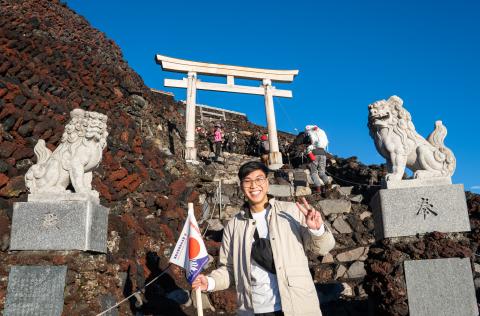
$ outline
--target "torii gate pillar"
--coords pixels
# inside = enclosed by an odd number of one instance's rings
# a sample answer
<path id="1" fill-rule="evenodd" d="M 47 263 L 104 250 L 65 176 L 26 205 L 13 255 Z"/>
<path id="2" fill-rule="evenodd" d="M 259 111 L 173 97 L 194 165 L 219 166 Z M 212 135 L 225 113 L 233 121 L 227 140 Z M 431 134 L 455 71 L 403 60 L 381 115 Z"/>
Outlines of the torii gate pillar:
<path id="1" fill-rule="evenodd" d="M 187 88 L 186 113 L 186 140 L 185 157 L 186 161 L 196 162 L 195 129 L 196 90 L 206 90 L 250 94 L 263 95 L 265 99 L 265 108 L 269 138 L 270 151 L 269 158 L 270 169 L 279 169 L 283 164 L 282 158 L 279 148 L 273 100 L 273 96 L 291 98 L 293 93 L 289 90 L 283 90 L 277 89 L 272 85 L 272 81 L 283 82 L 292 82 L 294 78 L 298 73 L 298 70 L 275 70 L 225 65 L 191 61 L 168 57 L 161 55 L 156 55 L 156 60 L 161 66 L 163 70 L 187 73 L 188 77 L 181 80 L 165 79 L 164 85 L 167 87 Z M 217 76 L 226 76 L 226 84 L 207 82 L 202 82 L 197 78 L 197 74 Z M 262 82 L 262 86 L 247 86 L 235 84 L 235 77 L 244 79 L 259 80 Z"/>
<path id="2" fill-rule="evenodd" d="M 197 77 L 195 73 L 189 71 L 188 76 L 187 83 L 186 114 L 185 112 L 186 120 L 186 138 L 185 159 L 188 161 L 196 161 L 195 133 L 195 121 L 196 99 L 196 89 Z"/>
<path id="3" fill-rule="evenodd" d="M 265 90 L 265 109 L 267 122 L 268 136 L 270 152 L 269 155 L 269 165 L 273 167 L 273 169 L 279 165 L 278 169 L 283 165 L 282 156 L 279 150 L 277 131 L 273 101 L 272 84 L 270 79 L 263 79 L 263 86 Z"/>

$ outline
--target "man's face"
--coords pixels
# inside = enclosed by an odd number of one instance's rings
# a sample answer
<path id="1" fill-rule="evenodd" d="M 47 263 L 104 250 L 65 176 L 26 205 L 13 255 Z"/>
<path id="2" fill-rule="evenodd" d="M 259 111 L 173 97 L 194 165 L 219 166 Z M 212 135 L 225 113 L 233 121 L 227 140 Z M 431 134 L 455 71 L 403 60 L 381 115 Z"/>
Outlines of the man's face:
<path id="1" fill-rule="evenodd" d="M 253 205 L 267 202 L 267 194 L 269 185 L 267 178 L 265 174 L 262 170 L 255 170 L 249 174 L 243 179 L 241 183 L 241 187 L 242 191 L 249 201 Z"/>

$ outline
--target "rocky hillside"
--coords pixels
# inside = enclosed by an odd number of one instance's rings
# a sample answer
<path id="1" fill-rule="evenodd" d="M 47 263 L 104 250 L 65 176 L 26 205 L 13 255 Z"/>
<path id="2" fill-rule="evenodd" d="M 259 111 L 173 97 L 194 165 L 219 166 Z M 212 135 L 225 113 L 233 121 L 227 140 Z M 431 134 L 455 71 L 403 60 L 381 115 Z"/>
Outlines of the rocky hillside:
<path id="1" fill-rule="evenodd" d="M 168 260 L 185 218 L 187 202 L 194 202 L 197 220 L 201 221 L 209 254 L 215 259 L 219 248 L 223 226 L 243 202 L 236 178 L 238 167 L 247 160 L 256 159 L 256 137 L 266 130 L 245 120 L 227 120 L 224 124 L 227 131 L 237 135 L 235 146 L 224 153 L 225 161 L 217 164 L 209 160 L 209 144 L 203 133 L 199 133 L 199 155 L 203 162 L 196 166 L 187 165 L 181 160 L 184 141 L 184 106 L 170 95 L 152 92 L 123 59 L 120 49 L 101 32 L 91 27 L 87 21 L 58 1 L 22 1 L 6 0 L 1 2 L 0 43 L 0 311 L 4 308 L 9 269 L 13 265 L 68 265 L 63 315 L 95 315 L 143 286 L 167 268 Z M 9 251 L 9 240 L 13 202 L 26 201 L 27 194 L 24 182 L 25 171 L 35 162 L 33 147 L 40 138 L 52 149 L 57 146 L 70 113 L 75 107 L 108 114 L 109 134 L 101 165 L 94 173 L 93 187 L 100 192 L 101 204 L 110 208 L 108 235 L 108 253 Z M 367 296 L 377 299 L 379 307 L 386 305 L 381 299 L 384 292 L 392 289 L 384 279 L 394 282 L 396 269 L 379 269 L 398 258 L 390 253 L 392 245 L 374 243 L 373 222 L 368 203 L 385 171 L 382 166 L 365 166 L 354 157 L 346 159 L 330 156 L 327 170 L 337 184 L 323 196 L 308 191 L 308 178 L 302 170 L 301 142 L 296 142 L 293 135 L 279 133 L 287 165 L 282 170 L 271 175 L 270 183 L 281 185 L 294 184 L 298 194 L 306 194 L 308 200 L 323 211 L 337 241 L 336 247 L 328 257 L 310 257 L 311 271 L 317 285 L 324 315 L 367 315 Z M 173 267 L 157 281 L 110 315 L 195 315 L 182 269 Z M 476 252 L 479 233 L 478 196 L 468 195 L 474 231 L 453 246 L 459 255 L 470 256 Z M 213 305 L 209 314 L 235 315 L 235 291 L 231 290 L 208 295 Z M 442 237 L 434 233 L 423 247 L 401 246 L 402 251 L 420 251 L 423 257 L 432 256 L 430 249 L 448 249 L 453 245 L 436 242 Z M 400 315 L 406 298 L 393 295 L 400 307 L 393 309 L 383 308 L 385 314 Z M 208 131 L 210 123 L 198 124 Z M 296 195 L 281 198 L 295 201 Z M 213 259 L 208 269 L 215 268 Z"/>
<path id="2" fill-rule="evenodd" d="M 2 1 L 0 25 L 0 268 L 0 310 L 3 309 L 9 266 L 20 264 L 68 264 L 68 269 L 64 315 L 93 315 L 102 309 L 102 302 L 123 297 L 126 280 L 135 288 L 142 285 L 149 272 L 146 262 L 147 252 L 162 253 L 171 246 L 162 242 L 168 238 L 173 239 L 183 218 L 186 202 L 195 200 L 198 195 L 188 179 L 188 173 L 181 159 L 184 132 L 178 103 L 170 96 L 151 93 L 142 80 L 126 63 L 119 48 L 101 32 L 92 28 L 87 21 L 57 1 Z M 33 147 L 39 139 L 44 139 L 50 148 L 57 146 L 71 109 L 78 107 L 107 114 L 109 130 L 108 144 L 101 165 L 94 174 L 93 187 L 100 192 L 102 204 L 110 208 L 109 227 L 109 254 L 103 255 L 74 252 L 63 253 L 29 252 L 8 252 L 12 206 L 15 201 L 27 201 L 23 176 L 34 160 Z M 131 313 L 127 303 L 119 310 L 126 315 Z"/>

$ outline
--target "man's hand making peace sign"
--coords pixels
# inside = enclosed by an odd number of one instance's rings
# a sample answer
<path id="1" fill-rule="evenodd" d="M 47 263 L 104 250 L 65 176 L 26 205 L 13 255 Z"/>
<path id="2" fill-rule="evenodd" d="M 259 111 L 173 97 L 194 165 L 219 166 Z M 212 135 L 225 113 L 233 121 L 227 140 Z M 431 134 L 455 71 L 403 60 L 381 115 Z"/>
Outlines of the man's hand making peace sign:
<path id="1" fill-rule="evenodd" d="M 298 201 L 296 204 L 300 211 L 305 215 L 307 227 L 313 230 L 317 230 L 321 228 L 321 227 L 324 222 L 320 213 L 320 212 L 315 210 L 314 207 L 309 204 L 303 196 L 302 199 L 302 203 L 301 205 Z"/>

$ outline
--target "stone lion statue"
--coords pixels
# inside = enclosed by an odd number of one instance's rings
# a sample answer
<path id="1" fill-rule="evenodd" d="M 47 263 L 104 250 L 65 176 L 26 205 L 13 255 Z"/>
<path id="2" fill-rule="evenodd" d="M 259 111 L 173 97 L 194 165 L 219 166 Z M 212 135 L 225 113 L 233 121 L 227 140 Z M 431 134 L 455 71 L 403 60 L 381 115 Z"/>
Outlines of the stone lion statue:
<path id="1" fill-rule="evenodd" d="M 37 158 L 37 163 L 29 168 L 25 176 L 26 185 L 31 193 L 66 193 L 71 192 L 66 189 L 71 183 L 76 193 L 87 193 L 98 196 L 98 192 L 92 189 L 91 183 L 92 179 L 92 172 L 99 164 L 102 158 L 102 152 L 106 145 L 107 131 L 107 116 L 96 112 L 91 112 L 80 109 L 75 109 L 70 112 L 71 119 L 66 126 L 60 144 L 53 153 L 46 147 L 44 140 L 39 140 L 34 149 L 35 154 Z"/>
<path id="2" fill-rule="evenodd" d="M 397 96 L 393 96 L 386 100 L 377 101 L 369 105 L 369 111 L 368 124 L 370 135 L 373 139 L 378 152 L 386 159 L 388 171 L 385 180 L 401 180 L 406 167 L 410 168 L 414 173 L 414 178 L 446 177 L 451 176 L 454 172 L 456 164 L 456 160 L 451 150 L 444 145 L 444 140 L 447 134 L 447 130 L 441 121 L 436 121 L 434 131 L 428 136 L 427 140 L 417 133 L 413 124 L 410 113 L 403 107 L 403 100 Z"/>

